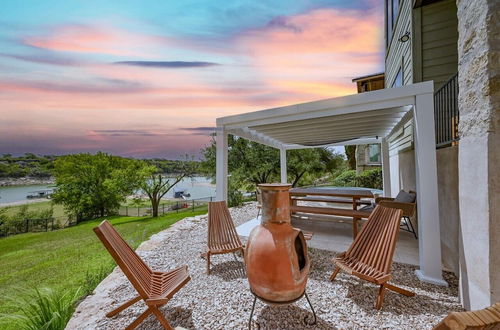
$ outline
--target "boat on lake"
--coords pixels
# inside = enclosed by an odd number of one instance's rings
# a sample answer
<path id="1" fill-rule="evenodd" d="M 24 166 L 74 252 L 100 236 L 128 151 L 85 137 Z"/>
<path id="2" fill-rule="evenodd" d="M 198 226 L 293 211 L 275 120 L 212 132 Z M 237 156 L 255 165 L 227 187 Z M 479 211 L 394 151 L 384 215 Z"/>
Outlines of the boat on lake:
<path id="1" fill-rule="evenodd" d="M 52 194 L 53 194 L 54 190 L 50 189 L 45 189 L 47 190 L 41 190 L 29 192 L 26 198 L 31 199 L 47 198 L 51 198 Z"/>

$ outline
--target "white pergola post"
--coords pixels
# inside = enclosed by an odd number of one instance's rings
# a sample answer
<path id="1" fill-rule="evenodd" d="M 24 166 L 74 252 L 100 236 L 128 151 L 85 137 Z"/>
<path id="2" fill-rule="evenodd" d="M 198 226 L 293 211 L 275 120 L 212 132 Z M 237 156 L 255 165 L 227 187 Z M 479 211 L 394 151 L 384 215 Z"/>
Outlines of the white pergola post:
<path id="1" fill-rule="evenodd" d="M 419 245 L 419 259 L 420 269 L 416 271 L 416 274 L 421 281 L 446 286 L 447 282 L 442 279 L 442 271 L 439 212 L 436 157 L 435 143 L 434 110 L 433 93 L 424 94 L 416 95 L 416 100 L 413 115 L 414 119 L 416 174 L 417 202 Z"/>
<path id="2" fill-rule="evenodd" d="M 280 148 L 280 169 L 281 183 L 287 183 L 287 166 L 286 149 L 284 148 Z"/>
<path id="3" fill-rule="evenodd" d="M 216 138 L 216 201 L 222 201 L 227 200 L 228 182 L 228 135 L 223 127 L 217 127 Z"/>
<path id="4" fill-rule="evenodd" d="M 382 165 L 383 187 L 383 192 L 384 196 L 389 197 L 391 197 L 391 185 L 390 170 L 389 147 L 388 143 L 386 139 L 387 138 L 383 138 L 381 142 L 381 155 Z"/>

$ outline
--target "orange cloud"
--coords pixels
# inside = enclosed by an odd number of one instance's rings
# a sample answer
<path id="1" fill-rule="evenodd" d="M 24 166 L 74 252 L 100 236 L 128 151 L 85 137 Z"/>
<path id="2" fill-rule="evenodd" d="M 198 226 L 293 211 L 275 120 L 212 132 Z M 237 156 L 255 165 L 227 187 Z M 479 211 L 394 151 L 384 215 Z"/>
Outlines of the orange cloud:
<path id="1" fill-rule="evenodd" d="M 318 9 L 304 14 L 276 19 L 264 28 L 248 31 L 239 36 L 236 41 L 238 49 L 247 54 L 253 64 L 267 83 L 274 87 L 320 97 L 327 96 L 336 96 L 354 93 L 356 89 L 347 87 L 353 76 L 379 71 L 383 60 L 381 49 L 380 15 L 374 12 L 366 12 L 359 10 Z"/>

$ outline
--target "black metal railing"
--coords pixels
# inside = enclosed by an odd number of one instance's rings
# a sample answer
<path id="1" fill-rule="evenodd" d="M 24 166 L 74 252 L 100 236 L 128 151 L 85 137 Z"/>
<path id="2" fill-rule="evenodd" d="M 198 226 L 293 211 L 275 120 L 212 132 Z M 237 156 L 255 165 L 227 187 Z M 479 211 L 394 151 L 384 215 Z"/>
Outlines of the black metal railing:
<path id="1" fill-rule="evenodd" d="M 458 130 L 459 119 L 458 98 L 458 73 L 450 78 L 447 82 L 434 93 L 435 118 L 436 148 L 448 147 L 449 146 L 456 145 L 459 139 Z"/>

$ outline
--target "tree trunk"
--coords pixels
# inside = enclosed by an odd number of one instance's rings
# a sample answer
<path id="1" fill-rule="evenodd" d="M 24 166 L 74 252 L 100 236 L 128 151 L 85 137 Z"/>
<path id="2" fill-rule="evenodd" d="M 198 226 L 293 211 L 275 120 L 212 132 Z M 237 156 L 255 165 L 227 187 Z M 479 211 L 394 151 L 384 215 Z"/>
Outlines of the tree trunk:
<path id="1" fill-rule="evenodd" d="M 345 146 L 345 153 L 347 157 L 349 169 L 354 170 L 356 169 L 356 146 L 354 145 L 348 145 L 350 146 Z"/>
<path id="2" fill-rule="evenodd" d="M 158 211 L 159 201 L 155 198 L 156 199 L 152 200 L 152 216 L 154 217 L 158 217 Z"/>

